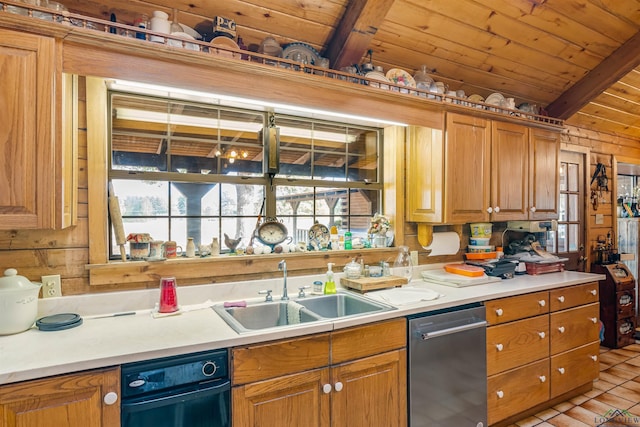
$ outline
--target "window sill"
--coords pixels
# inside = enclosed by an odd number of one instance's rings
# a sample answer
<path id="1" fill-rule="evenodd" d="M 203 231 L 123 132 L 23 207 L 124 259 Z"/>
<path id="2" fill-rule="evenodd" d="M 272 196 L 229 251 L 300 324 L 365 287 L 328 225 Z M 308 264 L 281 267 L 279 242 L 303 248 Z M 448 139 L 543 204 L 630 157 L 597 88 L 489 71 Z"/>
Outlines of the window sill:
<path id="1" fill-rule="evenodd" d="M 85 266 L 89 272 L 89 283 L 93 286 L 134 285 L 142 287 L 157 286 L 161 277 L 174 277 L 182 284 L 200 284 L 263 279 L 280 276 L 276 266 L 280 259 L 286 259 L 289 274 L 293 276 L 324 273 L 328 262 L 335 263 L 337 272 L 353 258 L 362 258 L 365 264 L 376 264 L 381 261 L 394 262 L 398 248 L 368 249 L 296 253 L 234 256 L 230 255 L 223 255 L 216 257 L 167 259 L 163 261 L 129 261 L 125 262 L 117 261 L 104 264 L 92 264 Z"/>

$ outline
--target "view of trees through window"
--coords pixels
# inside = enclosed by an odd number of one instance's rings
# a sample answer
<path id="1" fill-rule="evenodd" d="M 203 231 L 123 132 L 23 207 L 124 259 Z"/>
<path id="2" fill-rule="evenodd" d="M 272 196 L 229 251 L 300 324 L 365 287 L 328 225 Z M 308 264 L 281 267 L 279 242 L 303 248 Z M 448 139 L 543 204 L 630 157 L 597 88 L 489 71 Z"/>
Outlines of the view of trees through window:
<path id="1" fill-rule="evenodd" d="M 249 246 L 256 225 L 265 218 L 275 218 L 286 226 L 290 243 L 307 242 L 309 229 L 317 222 L 365 238 L 370 218 L 381 209 L 381 129 L 280 114 L 271 111 L 224 107 L 214 103 L 110 91 L 110 155 L 109 179 L 114 195 L 118 197 L 125 234 L 147 233 L 155 240 L 175 240 L 184 250 L 188 237 L 193 237 L 196 246 L 210 244 L 214 237 L 219 239 L 222 252 L 229 251 L 224 239 L 241 239 L 240 246 Z M 274 120 L 279 132 L 279 172 L 274 174 L 265 173 L 263 132 Z M 110 258 L 120 258 L 120 248 L 111 235 Z"/>

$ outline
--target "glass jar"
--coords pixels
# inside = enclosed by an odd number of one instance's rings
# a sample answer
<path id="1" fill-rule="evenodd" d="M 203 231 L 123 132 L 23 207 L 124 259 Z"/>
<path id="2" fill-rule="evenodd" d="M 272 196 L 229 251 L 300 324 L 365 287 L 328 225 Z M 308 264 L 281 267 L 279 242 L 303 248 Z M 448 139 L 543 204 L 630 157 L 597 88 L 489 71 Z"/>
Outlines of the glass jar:
<path id="1" fill-rule="evenodd" d="M 399 252 L 394 263 L 395 274 L 399 275 L 406 278 L 409 282 L 411 280 L 413 271 L 413 265 L 410 254 L 408 246 L 399 246 L 398 248 Z"/>

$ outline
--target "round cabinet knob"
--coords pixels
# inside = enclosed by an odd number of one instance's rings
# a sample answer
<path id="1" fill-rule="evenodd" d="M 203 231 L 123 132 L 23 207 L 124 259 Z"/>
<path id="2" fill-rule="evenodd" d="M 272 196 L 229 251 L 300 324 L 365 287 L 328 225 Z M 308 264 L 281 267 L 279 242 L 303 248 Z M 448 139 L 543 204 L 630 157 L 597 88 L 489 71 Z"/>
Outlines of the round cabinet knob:
<path id="1" fill-rule="evenodd" d="M 594 296 L 598 295 L 597 294 L 597 290 L 594 289 L 589 292 Z"/>
<path id="2" fill-rule="evenodd" d="M 334 387 L 337 392 L 340 392 L 343 388 L 343 383 L 339 382 L 335 383 Z"/>
<path id="3" fill-rule="evenodd" d="M 530 208 L 531 213 L 532 212 L 536 212 L 536 207 L 534 206 Z"/>
<path id="4" fill-rule="evenodd" d="M 497 351 L 499 351 L 499 352 L 503 350 L 503 344 L 497 344 L 496 347 Z"/>
<path id="5" fill-rule="evenodd" d="M 118 394 L 115 392 L 109 392 L 104 396 L 103 400 L 106 405 L 112 405 L 116 403 L 118 399 Z"/>
<path id="6" fill-rule="evenodd" d="M 500 208 L 501 207 L 497 206 L 494 208 L 494 212 L 496 213 L 499 213 L 500 212 Z"/>
<path id="7" fill-rule="evenodd" d="M 498 390 L 500 391 L 496 391 L 498 392 L 496 393 L 498 398 L 502 399 L 504 396 L 504 392 L 502 390 Z"/>
<path id="8" fill-rule="evenodd" d="M 541 383 L 547 382 L 546 381 L 546 376 L 543 375 L 539 377 Z"/>
<path id="9" fill-rule="evenodd" d="M 565 373 L 565 369 L 563 368 L 558 368 L 558 372 L 561 374 L 564 374 Z"/>
<path id="10" fill-rule="evenodd" d="M 544 331 L 540 331 L 542 332 L 538 332 L 539 337 L 542 339 L 544 339 L 546 335 Z"/>
<path id="11" fill-rule="evenodd" d="M 598 360 L 598 356 L 596 355 L 591 355 L 590 357 L 594 362 Z"/>
<path id="12" fill-rule="evenodd" d="M 563 303 L 565 301 L 565 297 L 564 296 L 560 296 L 557 298 L 560 303 Z"/>
<path id="13" fill-rule="evenodd" d="M 560 327 L 558 327 L 558 331 L 561 333 L 564 333 L 565 332 L 565 328 L 562 326 Z"/>
<path id="14" fill-rule="evenodd" d="M 598 322 L 597 321 L 598 319 L 594 317 L 590 318 L 590 319 L 594 324 Z"/>
<path id="15" fill-rule="evenodd" d="M 546 302 L 545 300 L 541 300 L 540 299 L 539 304 L 541 307 L 545 307 L 546 306 Z"/>
<path id="16" fill-rule="evenodd" d="M 332 388 L 333 387 L 329 384 L 324 384 L 322 389 L 325 394 L 327 394 L 331 392 Z"/>
<path id="17" fill-rule="evenodd" d="M 503 311 L 500 307 L 499 309 L 496 309 L 495 312 L 497 316 L 501 316 L 503 315 Z"/>
<path id="18" fill-rule="evenodd" d="M 493 208 L 492 207 L 488 207 L 487 210 L 488 213 L 492 213 L 493 212 Z"/>

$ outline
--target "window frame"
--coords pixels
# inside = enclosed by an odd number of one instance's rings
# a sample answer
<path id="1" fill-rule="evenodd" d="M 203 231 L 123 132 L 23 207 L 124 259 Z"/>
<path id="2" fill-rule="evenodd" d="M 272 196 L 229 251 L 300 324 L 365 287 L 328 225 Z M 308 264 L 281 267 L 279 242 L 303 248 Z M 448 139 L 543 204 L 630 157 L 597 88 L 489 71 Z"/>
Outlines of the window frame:
<path id="1" fill-rule="evenodd" d="M 106 89 L 107 143 L 107 182 L 110 183 L 112 179 L 158 180 L 163 182 L 223 183 L 263 186 L 266 199 L 264 217 L 277 217 L 276 212 L 277 188 L 281 186 L 298 186 L 308 188 L 316 201 L 316 194 L 324 188 L 331 189 L 360 190 L 377 191 L 377 206 L 373 208 L 373 213 L 356 215 L 349 212 L 342 217 L 347 217 L 350 230 L 351 218 L 370 218 L 372 214 L 382 210 L 384 186 L 383 181 L 384 177 L 383 164 L 384 128 L 331 120 L 294 116 L 290 114 L 274 113 L 272 109 L 255 109 L 204 103 L 168 96 L 146 95 L 118 90 Z M 213 109 L 218 109 L 263 115 L 265 128 L 271 116 L 276 117 L 276 127 L 279 121 L 288 120 L 300 121 L 312 125 L 345 127 L 345 132 L 355 129 L 375 134 L 375 145 L 377 180 L 373 182 L 347 180 L 348 169 L 346 170 L 344 181 L 308 178 L 291 178 L 284 176 L 269 176 L 268 172 L 260 176 L 230 176 L 222 174 L 200 175 L 195 173 L 185 174 L 170 171 L 152 172 L 136 172 L 133 177 L 130 171 L 113 169 L 111 140 L 112 126 L 112 96 L 121 94 L 160 100 L 170 102 L 185 102 L 191 105 L 207 106 Z M 112 244 L 111 222 L 109 217 L 107 230 L 107 261 L 119 259 L 117 254 L 112 254 L 110 250 L 117 245 Z M 223 219 L 237 216 L 223 216 L 221 211 L 217 218 L 221 224 Z M 314 222 L 318 216 L 314 202 L 313 218 Z M 353 154 L 348 152 L 347 145 L 343 154 L 346 158 Z M 315 152 L 313 148 L 308 148 L 312 156 Z M 308 214 L 299 216 L 308 219 Z M 298 215 L 289 215 L 289 219 Z M 169 213 L 167 219 L 172 220 Z M 251 218 L 257 219 L 257 215 Z"/>

